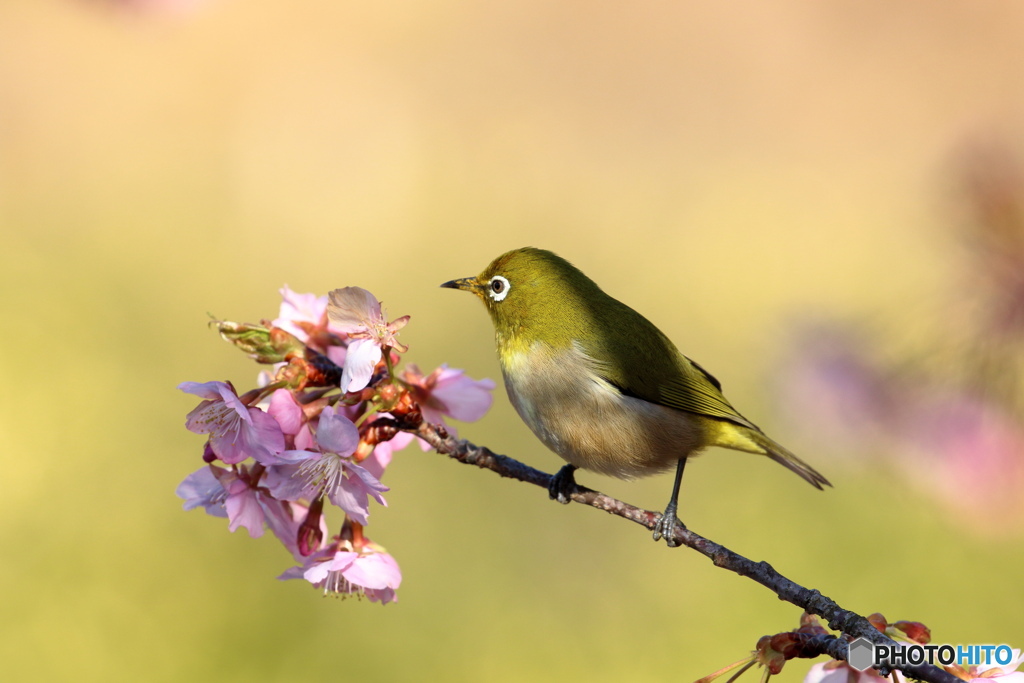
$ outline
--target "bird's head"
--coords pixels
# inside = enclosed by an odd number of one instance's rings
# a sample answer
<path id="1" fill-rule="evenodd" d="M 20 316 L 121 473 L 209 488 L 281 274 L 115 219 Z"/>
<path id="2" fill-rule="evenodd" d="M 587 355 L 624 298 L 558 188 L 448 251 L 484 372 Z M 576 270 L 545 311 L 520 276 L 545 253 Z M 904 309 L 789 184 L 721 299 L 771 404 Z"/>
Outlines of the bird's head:
<path id="1" fill-rule="evenodd" d="M 483 301 L 489 312 L 498 337 L 525 336 L 527 340 L 540 339 L 551 341 L 565 336 L 581 322 L 579 317 L 587 315 L 587 302 L 603 295 L 597 285 L 566 260 L 549 251 L 528 247 L 507 252 L 494 260 L 479 275 L 445 282 L 440 286 L 472 292 Z"/>

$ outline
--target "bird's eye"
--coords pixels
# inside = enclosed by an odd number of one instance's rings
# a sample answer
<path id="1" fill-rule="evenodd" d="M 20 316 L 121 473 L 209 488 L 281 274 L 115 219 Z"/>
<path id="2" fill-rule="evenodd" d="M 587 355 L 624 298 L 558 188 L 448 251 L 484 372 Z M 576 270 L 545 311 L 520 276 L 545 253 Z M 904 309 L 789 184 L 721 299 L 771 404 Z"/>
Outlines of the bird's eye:
<path id="1" fill-rule="evenodd" d="M 496 275 L 491 278 L 489 285 L 489 290 L 488 294 L 493 301 L 501 301 L 506 297 L 509 292 L 511 287 L 508 281 L 504 276 Z"/>

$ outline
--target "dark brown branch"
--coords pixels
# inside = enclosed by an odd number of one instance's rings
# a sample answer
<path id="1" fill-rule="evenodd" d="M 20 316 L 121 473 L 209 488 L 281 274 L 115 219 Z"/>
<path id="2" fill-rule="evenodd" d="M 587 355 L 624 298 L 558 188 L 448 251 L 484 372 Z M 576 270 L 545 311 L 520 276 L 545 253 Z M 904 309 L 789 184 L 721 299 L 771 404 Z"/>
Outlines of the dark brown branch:
<path id="1" fill-rule="evenodd" d="M 894 642 L 870 624 L 865 617 L 842 608 L 831 599 L 816 590 L 804 588 L 780 574 L 766 562 L 754 562 L 688 529 L 676 528 L 675 541 L 707 556 L 715 565 L 752 579 L 775 593 L 778 597 L 824 619 L 832 629 L 854 638 L 863 637 L 876 644 L 893 646 Z M 490 470 L 502 476 L 533 484 L 547 490 L 553 475 L 538 470 L 507 456 L 496 454 L 486 448 L 449 436 L 443 429 L 417 419 L 418 415 L 411 414 L 399 427 L 425 440 L 439 452 L 461 462 Z M 588 488 L 577 485 L 571 496 L 572 501 L 600 509 L 634 522 L 652 531 L 661 514 L 639 508 Z M 962 683 L 957 677 L 933 665 L 907 665 L 895 666 L 907 677 L 934 683 Z M 821 638 L 821 653 L 846 661 L 849 645 L 844 639 Z"/>

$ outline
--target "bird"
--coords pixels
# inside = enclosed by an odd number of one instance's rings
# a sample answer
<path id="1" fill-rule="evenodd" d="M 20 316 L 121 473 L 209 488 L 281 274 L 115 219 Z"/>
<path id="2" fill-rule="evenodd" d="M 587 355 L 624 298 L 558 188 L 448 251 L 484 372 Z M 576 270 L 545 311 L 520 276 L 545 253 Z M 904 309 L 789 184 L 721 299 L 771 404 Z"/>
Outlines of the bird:
<path id="1" fill-rule="evenodd" d="M 642 315 L 604 292 L 597 284 L 567 260 L 548 250 L 526 247 L 506 252 L 492 261 L 479 275 L 444 282 L 441 287 L 471 292 L 484 302 L 493 324 L 498 358 L 507 394 L 516 411 L 542 443 L 567 462 L 550 480 L 549 497 L 567 505 L 576 486 L 575 471 L 581 469 L 628 480 L 676 469 L 670 500 L 652 533 L 655 541 L 664 538 L 670 547 L 677 545 L 676 528 L 686 528 L 677 516 L 680 485 L 687 460 L 711 445 L 765 456 L 786 467 L 818 489 L 832 485 L 823 475 L 771 438 L 736 410 L 723 395 L 721 383 L 699 364 L 682 354 L 664 333 Z"/>

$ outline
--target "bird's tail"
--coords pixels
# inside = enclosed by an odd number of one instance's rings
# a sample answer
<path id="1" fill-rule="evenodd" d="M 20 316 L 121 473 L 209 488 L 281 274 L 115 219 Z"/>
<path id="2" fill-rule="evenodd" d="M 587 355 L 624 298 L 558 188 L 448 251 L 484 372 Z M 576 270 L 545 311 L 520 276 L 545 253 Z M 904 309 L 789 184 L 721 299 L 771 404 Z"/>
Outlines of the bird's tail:
<path id="1" fill-rule="evenodd" d="M 794 472 L 816 488 L 821 489 L 826 485 L 831 486 L 830 482 L 822 475 L 791 452 L 758 430 L 727 422 L 719 422 L 719 428 L 714 440 L 715 445 L 742 451 L 765 455 Z"/>

